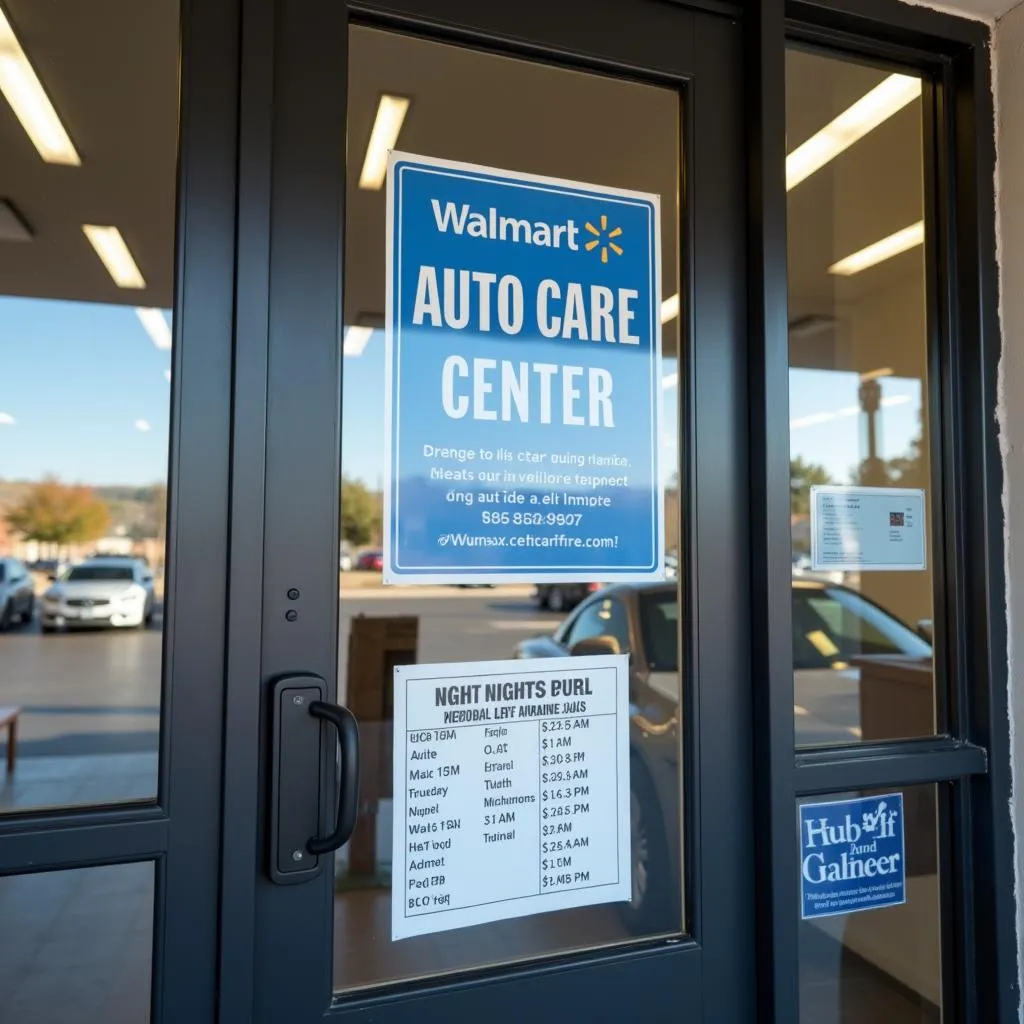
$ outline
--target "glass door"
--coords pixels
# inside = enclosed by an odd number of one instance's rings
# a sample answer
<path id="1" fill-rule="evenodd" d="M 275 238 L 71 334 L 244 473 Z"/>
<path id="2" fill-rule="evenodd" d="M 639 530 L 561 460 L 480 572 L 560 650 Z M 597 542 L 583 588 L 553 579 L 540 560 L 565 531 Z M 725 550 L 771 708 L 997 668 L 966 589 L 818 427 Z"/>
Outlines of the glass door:
<path id="1" fill-rule="evenodd" d="M 242 52 L 250 109 L 243 112 L 238 398 L 239 488 L 264 488 L 237 521 L 235 635 L 248 641 L 229 677 L 224 910 L 224 996 L 253 1001 L 255 1020 L 304 1020 L 366 1011 L 385 1021 L 413 1012 L 560 1015 L 567 1006 L 607 1015 L 633 1011 L 639 991 L 658 1017 L 703 1004 L 706 1021 L 753 1020 L 753 893 L 748 566 L 746 410 L 743 332 L 744 257 L 738 25 L 657 3 L 590 5 L 411 3 L 398 12 L 309 1 L 253 4 Z M 426 161 L 456 162 L 469 175 L 517 175 L 561 189 L 550 202 L 565 244 L 604 262 L 624 259 L 632 238 L 601 216 L 574 226 L 558 205 L 587 187 L 658 197 L 655 313 L 660 322 L 661 362 L 652 381 L 658 498 L 655 581 L 618 583 L 583 564 L 578 574 L 457 583 L 390 583 L 384 539 L 395 479 L 388 461 L 388 152 L 394 149 Z M 500 359 L 433 367 L 400 379 L 406 394 L 447 395 L 449 419 L 473 409 L 456 433 L 413 439 L 431 453 L 430 479 L 460 482 L 446 493 L 483 535 L 523 537 L 487 495 L 516 476 L 487 467 L 487 420 L 509 422 L 517 459 L 564 481 L 595 477 L 585 431 L 597 423 L 627 447 L 645 427 L 644 412 L 608 389 L 599 367 L 572 379 L 536 354 L 541 338 L 507 328 Z M 439 664 L 470 678 L 517 659 L 542 674 L 544 659 L 624 655 L 622 781 L 602 790 L 608 747 L 555 733 L 598 726 L 579 709 L 520 728 L 434 730 L 417 766 L 394 755 L 424 737 L 409 728 L 396 735 L 396 669 Z M 607 290 L 575 309 L 571 284 L 549 286 L 541 333 L 589 348 L 598 341 L 631 342 L 629 297 Z M 530 223 L 434 202 L 434 217 L 496 246 L 504 240 L 554 245 L 560 240 Z M 478 287 L 472 311 L 510 325 L 518 307 L 513 285 L 453 266 L 439 274 L 442 287 Z M 477 923 L 442 913 L 472 888 L 494 905 Z M 554 406 L 582 429 L 577 446 L 544 439 Z M 537 521 L 533 544 L 570 534 L 580 514 Z M 465 328 L 458 297 L 436 297 L 449 336 Z M 619 814 L 622 857 L 602 860 L 608 820 Z M 617 899 L 579 894 L 617 870 Z M 481 745 L 482 756 L 459 764 L 456 752 Z M 544 891 L 576 892 L 554 908 Z M 234 954 L 255 942 L 252 967 Z M 416 299 L 430 316 L 430 283 Z M 540 424 L 522 426 L 531 401 Z M 631 542 L 629 522 L 613 542 Z"/>

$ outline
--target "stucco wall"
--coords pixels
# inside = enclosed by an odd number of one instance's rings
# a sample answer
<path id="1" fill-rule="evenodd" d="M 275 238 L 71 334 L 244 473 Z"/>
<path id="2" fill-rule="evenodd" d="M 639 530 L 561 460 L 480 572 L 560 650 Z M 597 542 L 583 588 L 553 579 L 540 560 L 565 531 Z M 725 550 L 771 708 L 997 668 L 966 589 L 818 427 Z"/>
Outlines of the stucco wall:
<path id="1" fill-rule="evenodd" d="M 998 159 L 997 196 L 1003 350 L 1000 369 L 999 428 L 1004 460 L 1004 501 L 1006 554 L 1010 721 L 1014 796 L 1012 809 L 1015 833 L 1017 930 L 1019 943 L 1024 935 L 1024 855 L 1021 838 L 1024 821 L 1024 784 L 1022 778 L 1024 747 L 1024 695 L 1019 686 L 1015 652 L 1024 652 L 1024 6 L 1018 6 L 998 21 L 995 33 L 995 61 Z M 1024 956 L 1018 955 L 1018 977 L 1024 979 L 1021 969 Z"/>

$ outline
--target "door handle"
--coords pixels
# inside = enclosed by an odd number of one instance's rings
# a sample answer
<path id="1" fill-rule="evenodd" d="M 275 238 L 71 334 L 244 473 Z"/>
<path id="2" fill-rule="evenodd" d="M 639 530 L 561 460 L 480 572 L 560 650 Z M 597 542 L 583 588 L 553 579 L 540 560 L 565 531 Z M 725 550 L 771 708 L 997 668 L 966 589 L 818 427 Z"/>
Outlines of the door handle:
<path id="1" fill-rule="evenodd" d="M 330 834 L 310 838 L 305 846 L 311 854 L 318 856 L 338 849 L 351 838 L 357 821 L 359 792 L 359 730 L 355 717 L 347 708 L 322 701 L 313 701 L 309 706 L 309 714 L 334 726 L 337 732 L 339 749 L 341 756 L 341 778 L 338 790 L 338 802 L 335 826 Z"/>
<path id="2" fill-rule="evenodd" d="M 328 686 L 326 680 L 316 675 L 292 675 L 275 680 L 270 689 L 271 756 L 267 840 L 267 873 L 276 884 L 302 884 L 321 875 L 326 854 L 336 849 L 352 836 L 358 812 L 359 741 L 357 721 L 348 709 L 327 703 Z M 331 828 L 329 811 L 323 807 L 322 780 L 337 773 L 340 748 L 341 774 L 337 812 Z M 332 743 L 325 722 L 337 729 L 337 740 Z"/>

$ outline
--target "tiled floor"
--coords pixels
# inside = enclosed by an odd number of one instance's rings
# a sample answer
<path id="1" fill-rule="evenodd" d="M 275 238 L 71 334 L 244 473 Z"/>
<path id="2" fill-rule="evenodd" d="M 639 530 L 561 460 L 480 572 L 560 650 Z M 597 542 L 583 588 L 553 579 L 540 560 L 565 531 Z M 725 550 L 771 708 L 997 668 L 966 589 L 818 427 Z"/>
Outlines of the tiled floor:
<path id="1" fill-rule="evenodd" d="M 157 771 L 157 757 L 155 753 L 97 754 L 77 756 L 19 756 L 14 772 L 9 776 L 4 765 L 0 762 L 0 813 L 17 809 L 33 809 L 153 799 L 156 793 Z"/>
<path id="2" fill-rule="evenodd" d="M 130 864 L 0 878 L 0 1019 L 16 1024 L 63 1024 L 72 1020 L 79 1024 L 145 1024 L 150 1018 L 151 958 L 153 929 L 154 869 L 151 863 Z"/>
<path id="3" fill-rule="evenodd" d="M 149 1020 L 154 884 L 153 864 L 122 865 L 0 878 L 0 1020 L 25 1024 L 146 1024 Z M 389 942 L 389 893 L 384 888 L 339 892 L 335 905 L 334 979 L 336 988 L 344 990 L 589 947 L 621 942 L 629 939 L 612 907 L 598 907 L 509 921 L 396 943 Z M 937 1024 L 937 1012 L 826 937 L 809 934 L 801 944 L 801 1024 Z"/>
<path id="4" fill-rule="evenodd" d="M 145 863 L 0 877 L 0 1021 L 22 1024 L 142 1024 L 149 1020 L 154 887 L 154 865 Z M 152 798 L 156 787 L 157 758 L 155 753 L 76 756 L 20 756 L 11 775 L 0 765 L 0 811 L 129 801 Z"/>
<path id="5" fill-rule="evenodd" d="M 832 938 L 808 924 L 801 928 L 800 947 L 800 1024 L 938 1024 L 942 1016 L 937 1009 L 859 957 L 852 954 Z"/>

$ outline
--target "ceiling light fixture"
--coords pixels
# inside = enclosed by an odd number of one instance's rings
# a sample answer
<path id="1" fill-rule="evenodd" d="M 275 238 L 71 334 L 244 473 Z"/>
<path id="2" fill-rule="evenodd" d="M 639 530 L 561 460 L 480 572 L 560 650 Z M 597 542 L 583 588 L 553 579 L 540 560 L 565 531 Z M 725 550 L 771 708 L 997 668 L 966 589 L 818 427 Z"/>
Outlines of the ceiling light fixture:
<path id="1" fill-rule="evenodd" d="M 835 263 L 827 269 L 830 274 L 841 276 L 852 276 L 924 243 L 924 222 L 919 221 L 856 252 Z"/>
<path id="2" fill-rule="evenodd" d="M 135 310 L 136 314 L 156 348 L 162 350 L 170 350 L 172 346 L 172 332 L 162 310 L 155 308 L 148 308 L 140 307 Z"/>
<path id="3" fill-rule="evenodd" d="M 18 40 L 2 8 L 0 8 L 0 89 L 41 157 L 47 163 L 79 167 L 81 159 Z"/>
<path id="4" fill-rule="evenodd" d="M 359 325 L 353 325 L 346 328 L 344 335 L 343 348 L 343 355 L 354 357 L 362 354 L 374 332 L 374 327 Z"/>
<path id="5" fill-rule="evenodd" d="M 786 186 L 788 191 L 817 171 L 875 128 L 921 95 L 922 85 L 920 78 L 893 73 L 871 90 L 786 157 Z"/>
<path id="6" fill-rule="evenodd" d="M 140 289 L 145 287 L 146 283 L 119 230 L 112 226 L 83 225 L 82 229 L 117 286 L 128 289 Z"/>
<path id="7" fill-rule="evenodd" d="M 151 426 L 149 422 L 144 419 L 137 419 L 134 423 L 134 427 L 139 431 L 145 433 L 150 432 Z"/>
<path id="8" fill-rule="evenodd" d="M 663 325 L 678 317 L 680 306 L 678 293 L 664 300 L 661 305 L 660 316 L 660 320 Z"/>
<path id="9" fill-rule="evenodd" d="M 388 152 L 395 146 L 410 103 L 409 98 L 385 94 L 380 99 L 359 181 L 359 188 L 370 190 L 380 190 L 386 178 Z"/>
<path id="10" fill-rule="evenodd" d="M 16 421 L 12 415 L 4 412 L 0 412 L 0 425 L 15 425 Z"/>

